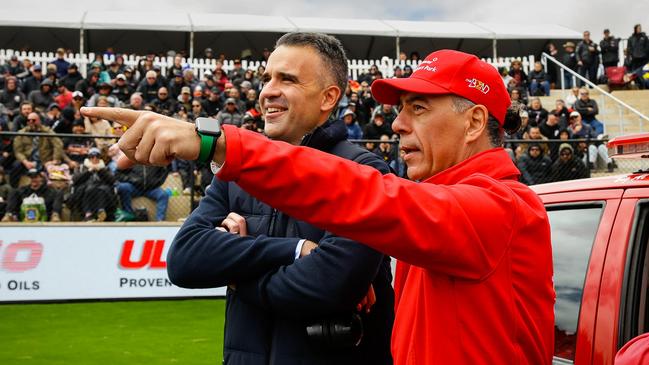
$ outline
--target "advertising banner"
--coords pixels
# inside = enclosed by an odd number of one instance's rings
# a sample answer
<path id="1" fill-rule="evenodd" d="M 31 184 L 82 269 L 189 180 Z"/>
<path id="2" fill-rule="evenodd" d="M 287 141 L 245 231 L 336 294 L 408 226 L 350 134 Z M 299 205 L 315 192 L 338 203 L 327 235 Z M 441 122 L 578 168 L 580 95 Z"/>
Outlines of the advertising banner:
<path id="1" fill-rule="evenodd" d="M 80 226 L 38 226 L 22 225 L 18 226 L 5 226 L 0 228 L 0 302 L 59 300 L 147 298 L 214 296 L 225 296 L 225 288 L 207 289 L 185 289 L 177 287 L 169 281 L 166 271 L 166 254 L 179 226 L 102 226 L 98 225 Z"/>

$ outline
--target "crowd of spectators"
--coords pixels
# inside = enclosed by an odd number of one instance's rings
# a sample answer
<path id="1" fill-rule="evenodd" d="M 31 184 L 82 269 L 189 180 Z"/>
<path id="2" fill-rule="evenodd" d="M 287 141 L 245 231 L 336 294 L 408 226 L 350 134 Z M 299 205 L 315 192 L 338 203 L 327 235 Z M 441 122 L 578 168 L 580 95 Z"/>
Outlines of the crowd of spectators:
<path id="1" fill-rule="evenodd" d="M 234 67 L 227 71 L 218 59 L 211 73 L 198 77 L 179 54 L 165 72 L 153 63 L 153 56 L 142 58 L 136 67 L 127 66 L 119 55 L 106 65 L 101 54 L 90 64 L 84 78 L 77 65 L 67 62 L 64 49 L 58 49 L 56 58 L 44 66 L 13 56 L 0 69 L 0 131 L 15 131 L 19 136 L 0 136 L 0 215 L 3 221 L 22 220 L 20 207 L 24 198 L 35 195 L 44 197 L 48 219 L 55 221 L 61 219 L 62 205 L 71 209 L 72 219 L 85 221 L 130 220 L 137 216 L 130 202 L 133 197 L 144 196 L 156 202 L 155 219 L 164 221 L 170 193 L 161 188 L 169 173 L 179 176 L 187 195 L 195 182 L 199 192 L 209 184 L 211 175 L 207 166 L 179 160 L 164 168 L 138 167 L 125 171 L 118 171 L 115 163 L 120 154 L 115 141 L 126 130 L 118 123 L 82 117 L 79 111 L 82 106 L 124 107 L 136 110 L 149 110 L 190 122 L 199 117 L 214 117 L 222 123 L 262 132 L 264 127 L 258 96 L 262 86 L 263 63 L 256 69 L 243 69 L 241 60 L 234 60 Z M 509 69 L 503 68 L 500 72 L 513 100 L 524 104 L 522 130 L 509 138 L 531 141 L 527 143 L 510 143 L 506 145 L 522 173 L 522 181 L 529 184 L 584 177 L 593 169 L 603 164 L 609 171 L 615 168 L 602 143 L 549 143 L 550 140 L 581 138 L 597 141 L 603 134 L 603 124 L 597 120 L 598 106 L 588 95 L 588 89 L 575 86 L 563 100 L 557 100 L 554 110 L 546 110 L 536 96 L 549 94 L 550 88 L 557 85 L 557 69 L 536 63 L 527 76 L 520 61 L 514 61 Z M 384 76 L 377 66 L 371 66 L 367 72 L 350 81 L 333 117 L 344 120 L 350 139 L 361 140 L 365 147 L 385 159 L 396 174 L 405 176 L 406 167 L 399 153 L 391 125 L 398 113 L 395 105 L 378 105 L 371 95 L 371 84 Z M 547 51 L 587 77 L 593 77 L 592 65 L 600 61 L 611 67 L 618 64 L 616 39 L 607 32 L 599 47 L 590 40 L 588 32 L 577 46 L 568 41 L 561 56 L 554 44 L 549 44 Z M 637 40 L 629 41 L 629 65 L 645 65 L 649 59 L 649 42 L 638 26 L 633 32 Z M 394 68 L 394 77 L 408 77 L 413 71 L 410 66 Z M 408 56 L 402 51 L 400 59 L 418 60 L 419 55 L 414 52 Z M 31 132 L 53 135 L 49 137 L 28 134 Z M 644 54 L 637 47 L 648 48 Z"/>

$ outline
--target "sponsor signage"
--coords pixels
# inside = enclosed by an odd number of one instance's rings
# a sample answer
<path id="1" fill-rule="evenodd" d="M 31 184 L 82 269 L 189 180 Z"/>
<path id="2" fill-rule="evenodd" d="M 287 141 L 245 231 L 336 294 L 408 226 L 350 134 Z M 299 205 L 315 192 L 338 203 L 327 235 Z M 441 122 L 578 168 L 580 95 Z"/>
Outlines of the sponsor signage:
<path id="1" fill-rule="evenodd" d="M 208 296 L 225 296 L 225 288 L 207 289 L 185 289 L 177 287 L 169 281 L 166 271 L 166 254 L 179 227 L 175 226 L 24 226 L 7 226 L 0 228 L 0 302 L 55 300 L 108 299 L 183 297 Z"/>

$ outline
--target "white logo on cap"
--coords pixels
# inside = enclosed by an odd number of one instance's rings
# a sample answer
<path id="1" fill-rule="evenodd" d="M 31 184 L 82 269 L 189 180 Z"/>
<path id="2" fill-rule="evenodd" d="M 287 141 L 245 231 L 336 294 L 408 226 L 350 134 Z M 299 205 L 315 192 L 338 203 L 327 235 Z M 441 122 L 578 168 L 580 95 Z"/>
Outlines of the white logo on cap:
<path id="1" fill-rule="evenodd" d="M 437 71 L 437 67 L 430 67 L 429 65 L 438 60 L 437 58 L 433 58 L 432 60 L 426 60 L 422 61 L 418 67 L 416 68 L 414 72 L 420 71 L 421 70 L 431 72 L 435 72 Z"/>
<path id="2" fill-rule="evenodd" d="M 468 87 L 476 89 L 480 91 L 484 94 L 486 94 L 490 91 L 490 87 L 488 85 L 481 81 L 475 78 L 471 78 L 473 79 L 467 79 L 464 81 L 468 82 Z"/>

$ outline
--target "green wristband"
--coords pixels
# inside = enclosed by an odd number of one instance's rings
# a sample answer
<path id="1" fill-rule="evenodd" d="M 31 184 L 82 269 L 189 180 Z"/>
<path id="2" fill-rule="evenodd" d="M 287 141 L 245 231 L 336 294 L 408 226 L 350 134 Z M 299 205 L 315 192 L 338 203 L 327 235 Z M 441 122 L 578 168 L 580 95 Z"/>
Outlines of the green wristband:
<path id="1" fill-rule="evenodd" d="M 201 143 L 198 161 L 201 162 L 209 163 L 212 159 L 214 152 L 214 148 L 216 144 L 216 138 L 212 136 L 199 133 L 199 135 L 201 138 Z"/>

